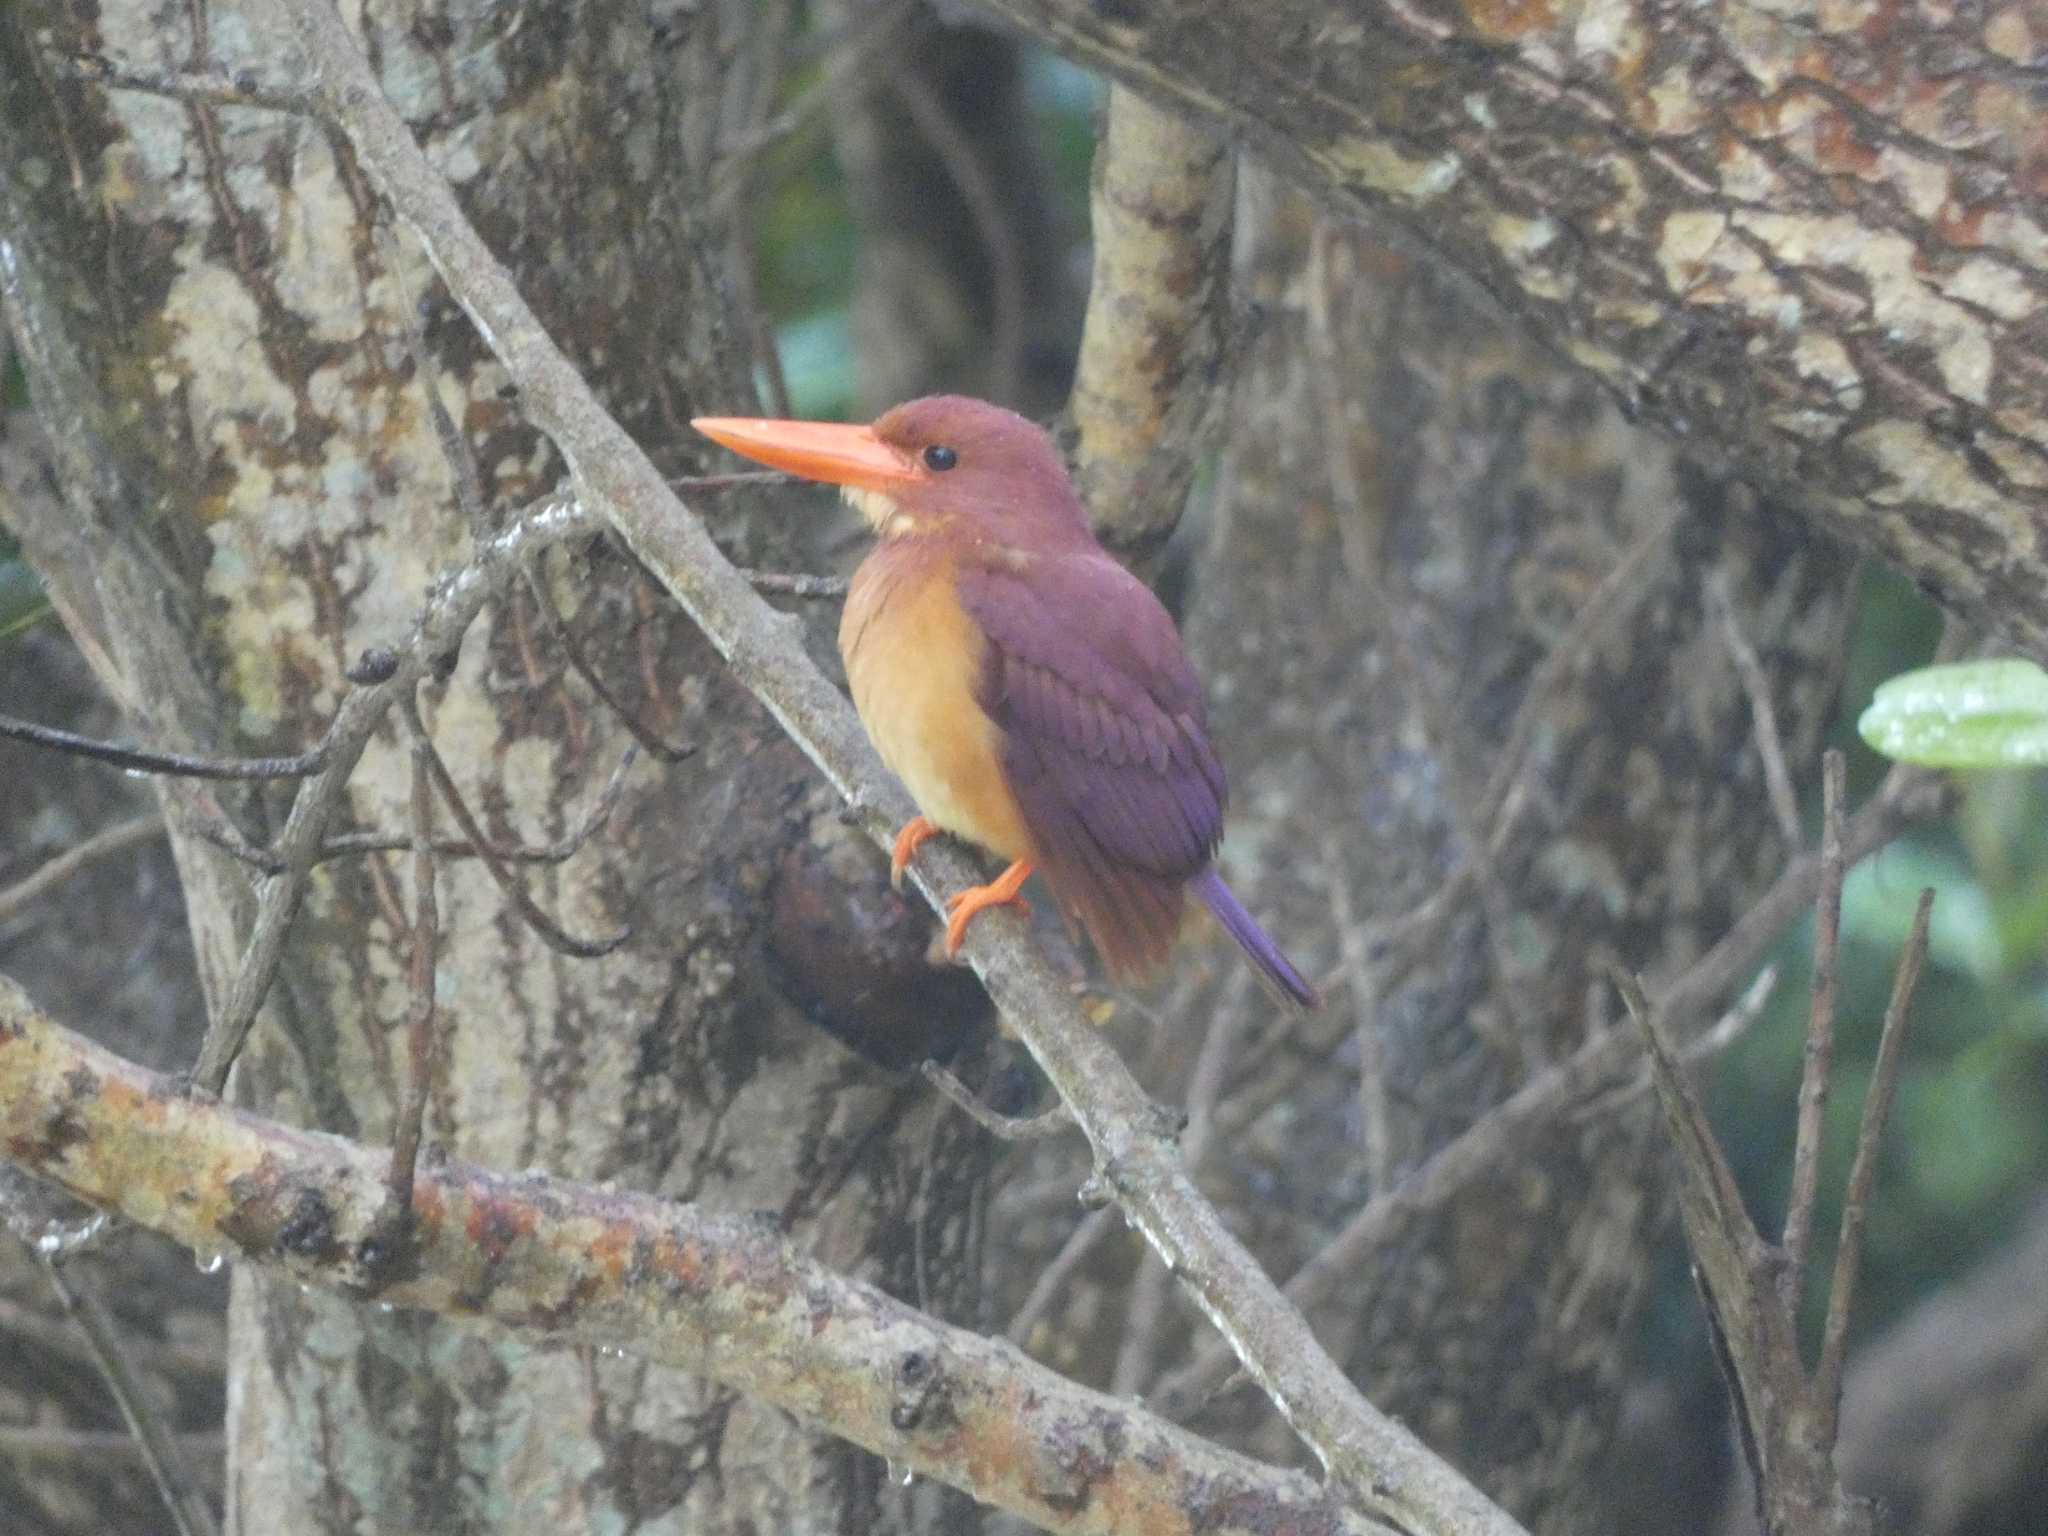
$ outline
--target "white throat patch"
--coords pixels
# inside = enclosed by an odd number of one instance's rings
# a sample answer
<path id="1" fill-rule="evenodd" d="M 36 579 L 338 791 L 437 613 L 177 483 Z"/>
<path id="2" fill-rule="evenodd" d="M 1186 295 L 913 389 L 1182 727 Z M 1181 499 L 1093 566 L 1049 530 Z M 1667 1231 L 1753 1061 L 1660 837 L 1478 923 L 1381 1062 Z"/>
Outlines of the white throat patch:
<path id="1" fill-rule="evenodd" d="M 914 522 L 902 509 L 896 499 L 885 492 L 856 486 L 841 486 L 841 493 L 846 502 L 855 508 L 874 531 L 885 537 L 905 535 L 913 530 Z"/>

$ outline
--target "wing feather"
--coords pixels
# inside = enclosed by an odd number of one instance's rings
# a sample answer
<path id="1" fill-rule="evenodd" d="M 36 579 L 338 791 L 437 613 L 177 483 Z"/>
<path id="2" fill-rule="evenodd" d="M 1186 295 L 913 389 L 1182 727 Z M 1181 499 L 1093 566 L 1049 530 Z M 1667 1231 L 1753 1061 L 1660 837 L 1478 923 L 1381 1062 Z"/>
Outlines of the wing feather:
<path id="1" fill-rule="evenodd" d="M 1163 959 L 1179 921 L 1184 883 L 1208 865 L 1220 838 L 1227 790 L 1222 767 L 1208 739 L 1201 691 L 1169 615 L 1144 585 L 1103 553 L 1077 551 L 1036 555 L 1025 565 L 962 562 L 957 578 L 961 602 L 988 642 L 979 699 L 1003 733 L 1002 764 L 1033 842 L 1034 854 L 1061 905 L 1082 923 L 1114 971 L 1137 971 Z"/>

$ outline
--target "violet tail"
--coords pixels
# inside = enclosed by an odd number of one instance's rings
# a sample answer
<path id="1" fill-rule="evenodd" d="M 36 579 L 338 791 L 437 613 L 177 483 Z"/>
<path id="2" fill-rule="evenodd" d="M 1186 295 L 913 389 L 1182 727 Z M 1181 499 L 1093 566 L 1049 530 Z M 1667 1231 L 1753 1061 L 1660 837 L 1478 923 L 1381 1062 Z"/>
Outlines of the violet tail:
<path id="1" fill-rule="evenodd" d="M 1246 954 L 1260 975 L 1296 1006 L 1312 1009 L 1320 1005 L 1319 994 L 1231 893 L 1213 866 L 1192 879 L 1191 887 Z"/>

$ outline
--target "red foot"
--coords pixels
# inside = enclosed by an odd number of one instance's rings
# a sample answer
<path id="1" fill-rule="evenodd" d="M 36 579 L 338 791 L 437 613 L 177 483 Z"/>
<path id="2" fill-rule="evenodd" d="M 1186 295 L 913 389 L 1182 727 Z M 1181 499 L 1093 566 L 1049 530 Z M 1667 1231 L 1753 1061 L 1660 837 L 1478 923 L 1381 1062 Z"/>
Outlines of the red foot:
<path id="1" fill-rule="evenodd" d="M 992 883 L 967 889 L 947 899 L 949 917 L 946 939 L 946 952 L 949 958 L 955 956 L 964 942 L 968 924 L 979 912 L 993 906 L 1014 905 L 1028 916 L 1029 906 L 1018 893 L 1034 871 L 1030 861 L 1020 860 L 1011 865 Z"/>
<path id="2" fill-rule="evenodd" d="M 907 865 L 921 844 L 939 833 L 939 829 L 921 814 L 916 816 L 901 829 L 893 845 L 890 868 L 890 883 L 894 889 L 901 891 Z"/>

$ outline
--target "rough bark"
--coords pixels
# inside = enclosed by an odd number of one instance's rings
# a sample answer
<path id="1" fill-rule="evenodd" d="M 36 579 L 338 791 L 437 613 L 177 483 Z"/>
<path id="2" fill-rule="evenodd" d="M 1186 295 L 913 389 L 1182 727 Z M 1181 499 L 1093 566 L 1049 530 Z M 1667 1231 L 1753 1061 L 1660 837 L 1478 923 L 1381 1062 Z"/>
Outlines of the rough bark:
<path id="1" fill-rule="evenodd" d="M 375 1303 L 492 1320 L 535 1340 L 567 1340 L 688 1368 L 885 1454 L 905 1471 L 941 1477 L 1056 1533 L 1091 1536 L 1247 1536 L 1287 1529 L 1308 1536 L 1393 1536 L 1393 1529 L 1348 1508 L 1333 1487 L 1226 1452 L 1131 1403 L 1086 1390 L 1034 1364 L 1009 1345 L 957 1328 L 818 1263 L 757 1217 L 537 1175 L 500 1173 L 449 1158 L 419 1172 L 406 1263 L 388 1263 L 386 1154 L 343 1138 L 306 1133 L 181 1092 L 179 1083 L 104 1051 L 41 1014 L 12 981 L 0 980 L 0 1142 L 20 1166 L 200 1249 L 230 1243 L 247 1261 Z"/>
<path id="2" fill-rule="evenodd" d="M 1238 270 L 1260 327 L 1237 387 L 1225 460 L 1186 622 L 1234 780 L 1225 866 L 1254 909 L 1330 987 L 1327 1013 L 1304 1026 L 1251 1006 L 1215 1115 L 1222 1144 L 1205 1178 L 1273 1274 L 1290 1275 L 1353 1210 L 1608 1018 L 1598 977 L 1609 958 L 1667 977 L 1711 945 L 1783 859 L 1740 684 L 1700 591 L 1706 576 L 1724 576 L 1767 667 L 1792 762 L 1805 761 L 1832 700 L 1853 562 L 1681 462 L 1541 348 L 1503 340 L 1470 287 L 1441 269 L 1315 222 L 1305 206 L 1247 175 Z M 1580 1123 L 1566 1114 L 1518 1158 L 1439 1208 L 1398 1216 L 1389 1237 L 1310 1318 L 1368 1389 L 1537 1529 L 1588 1529 L 1589 1471 L 1611 1435 L 1621 1353 L 1665 1200 L 1650 1123 L 1636 1110 Z M 1110 1244 L 1040 1335 L 1058 1358 L 1107 1371 L 1135 1326 L 1155 1330 L 1135 1390 L 1152 1392 L 1189 1337 L 1180 1311 L 1139 1319 L 1127 1245 Z M 1626 556 L 1645 536 L 1657 542 L 1581 657 L 1530 699 Z M 1206 982 L 1185 956 L 1168 1016 L 1199 1018 L 1246 1005 L 1222 953 Z M 1281 1428 L 1241 1391 L 1193 1419 L 1282 1455 Z M 1195 1042 L 1134 1035 L 1157 1091 L 1172 1101 L 1191 1081 Z M 1474 831 L 1494 841 L 1490 875 L 1459 885 L 1441 922 L 1411 924 L 1472 852 Z M 1036 1211 L 1005 1228 L 1052 1243 L 1072 1224 Z M 1504 770 L 1519 788 L 1502 834 L 1489 791 Z M 1535 716 L 1520 746 L 1510 724 L 1525 707 Z"/>
<path id="3" fill-rule="evenodd" d="M 71 370 L 27 357 L 37 406 L 61 407 L 74 457 L 93 463 L 103 539 L 66 527 L 23 528 L 23 542 L 151 740 L 226 751 L 312 742 L 364 646 L 396 640 L 434 574 L 463 557 L 470 535 L 423 401 L 436 388 L 475 454 L 490 506 L 526 498 L 559 472 L 501 390 L 505 378 L 409 246 L 378 239 L 370 193 L 322 128 L 306 119 L 61 82 L 32 38 L 153 69 L 166 58 L 278 83 L 295 48 L 270 6 L 211 6 L 195 39 L 186 12 L 104 5 L 89 26 L 59 8 L 18 7 L 0 34 L 6 95 L 1 153 L 19 301 Z M 663 736 L 696 749 L 679 767 L 639 766 L 612 830 L 566 869 L 528 876 L 537 899 L 578 931 L 633 924 L 633 942 L 601 962 L 570 961 L 540 945 L 472 864 L 441 869 L 441 1039 L 428 1143 L 507 1169 L 533 1165 L 774 1214 L 830 1263 L 944 1307 L 971 1296 L 976 1132 L 822 1033 L 804 1013 L 835 968 L 868 967 L 884 1015 L 922 948 L 919 932 L 878 908 L 862 924 L 819 925 L 875 867 L 806 765 L 696 634 L 616 557 L 557 567 L 549 586 L 601 672 Z M 243 1274 L 235 1283 L 230 1498 L 240 1528 L 293 1529 L 333 1520 L 397 1529 L 518 1531 L 665 1521 L 702 1529 L 847 1529 L 973 1517 L 932 1492 L 901 1493 L 869 1458 L 726 1390 L 643 1364 L 461 1334 Z M 690 412 L 746 402 L 748 357 L 728 327 L 722 230 L 706 223 L 702 193 L 722 146 L 764 107 L 745 3 L 656 17 L 634 6 L 424 15 L 372 7 L 365 39 L 383 81 L 621 418 L 651 443 L 681 442 Z M 402 1093 L 407 888 L 398 864 L 326 865 L 235 1087 L 271 1113 L 380 1144 Z M 545 841 L 568 830 L 625 746 L 625 732 L 568 671 L 530 594 L 515 590 L 462 649 L 448 685 L 423 697 L 437 741 L 494 836 Z M 218 851 L 185 840 L 179 850 L 206 981 L 216 999 L 235 964 L 247 911 L 247 877 Z M 353 819 L 386 830 L 406 825 L 407 752 L 387 730 L 351 783 Z M 721 528 L 750 565 L 795 563 L 796 543 L 736 513 Z M 261 794 L 233 807 L 256 836 L 271 830 L 280 803 Z M 419 302 L 430 378 L 418 377 L 402 316 Z"/>
<path id="4" fill-rule="evenodd" d="M 1943 601 L 1995 626 L 2036 656 L 2048 655 L 2048 368 L 2047 120 L 2037 102 L 2048 24 L 2030 3 L 1760 8 L 1746 4 L 1553 6 L 1545 0 L 1369 0 L 1334 11 L 1326 0 L 1280 0 L 1260 7 L 1256 40 L 1234 0 L 984 0 L 984 4 L 1074 57 L 1177 107 L 1238 127 L 1323 204 L 1407 231 L 1486 288 L 1506 312 L 1603 383 L 1621 404 L 1710 462 L 1753 479 L 1775 501 L 1887 555 Z"/>

